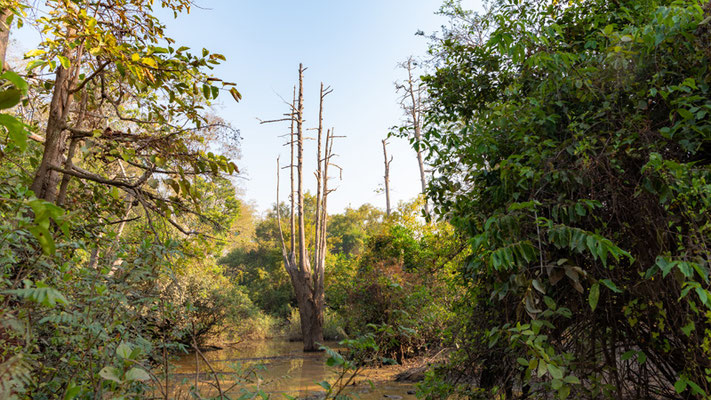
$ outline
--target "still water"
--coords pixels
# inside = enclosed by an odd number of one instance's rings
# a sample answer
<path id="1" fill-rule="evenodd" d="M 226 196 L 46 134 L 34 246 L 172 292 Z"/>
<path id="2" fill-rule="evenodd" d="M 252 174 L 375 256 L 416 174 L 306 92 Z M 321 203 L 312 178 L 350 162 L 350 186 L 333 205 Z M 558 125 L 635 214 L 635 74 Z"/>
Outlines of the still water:
<path id="1" fill-rule="evenodd" d="M 271 395 L 271 399 L 282 399 L 287 395 L 303 398 L 325 390 L 316 383 L 323 381 L 333 382 L 337 377 L 337 371 L 325 365 L 326 353 L 303 353 L 301 342 L 290 342 L 278 339 L 270 340 L 243 343 L 220 350 L 205 352 L 204 355 L 212 368 L 220 375 L 220 384 L 223 391 L 231 387 L 228 393 L 234 398 L 240 397 L 240 391 L 245 388 L 252 391 L 260 389 Z M 365 400 L 390 398 L 394 399 L 415 400 L 415 396 L 411 394 L 415 389 L 413 384 L 392 382 L 393 372 L 381 369 L 367 369 L 357 376 L 345 392 L 353 397 Z M 196 364 L 199 369 L 199 386 L 203 395 L 216 395 L 217 391 L 206 382 L 213 382 L 209 366 L 193 354 L 182 356 L 175 364 L 175 390 L 187 392 L 187 388 L 195 382 Z M 325 344 L 333 349 L 339 347 L 335 342 Z"/>

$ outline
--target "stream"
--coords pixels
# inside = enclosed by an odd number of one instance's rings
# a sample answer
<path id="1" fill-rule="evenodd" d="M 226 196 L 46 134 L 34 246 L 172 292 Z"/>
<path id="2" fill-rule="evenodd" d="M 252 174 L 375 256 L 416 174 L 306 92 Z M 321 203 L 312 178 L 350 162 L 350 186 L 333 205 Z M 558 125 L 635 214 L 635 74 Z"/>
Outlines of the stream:
<path id="1" fill-rule="evenodd" d="M 174 363 L 173 380 L 174 390 L 178 392 L 176 398 L 187 398 L 188 389 L 195 381 L 196 362 L 200 372 L 198 377 L 202 395 L 218 395 L 217 389 L 206 382 L 213 382 L 210 366 L 220 375 L 220 385 L 222 390 L 232 398 L 239 398 L 243 388 L 254 391 L 258 388 L 271 395 L 271 399 L 282 399 L 287 395 L 302 398 L 325 391 L 317 382 L 326 381 L 333 382 L 337 376 L 337 371 L 325 364 L 327 356 L 324 352 L 314 353 L 303 353 L 301 342 L 289 342 L 281 339 L 245 342 L 219 350 L 209 351 L 203 353 L 209 364 L 207 364 L 193 353 L 183 356 Z M 354 380 L 356 385 L 351 385 L 343 392 L 355 398 L 364 400 L 377 399 L 416 399 L 413 393 L 415 389 L 414 384 L 393 382 L 393 370 L 372 368 L 363 370 Z M 338 348 L 338 343 L 325 343 L 332 348 Z"/>

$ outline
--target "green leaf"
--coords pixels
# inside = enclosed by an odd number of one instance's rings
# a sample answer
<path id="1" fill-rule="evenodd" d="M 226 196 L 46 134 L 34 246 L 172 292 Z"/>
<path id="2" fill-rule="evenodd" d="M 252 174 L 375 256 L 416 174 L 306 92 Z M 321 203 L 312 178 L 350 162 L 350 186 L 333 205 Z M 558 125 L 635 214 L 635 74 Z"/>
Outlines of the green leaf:
<path id="1" fill-rule="evenodd" d="M 622 293 L 622 289 L 621 291 L 610 279 L 603 279 L 599 281 L 611 290 L 616 293 Z"/>
<path id="2" fill-rule="evenodd" d="M 119 356 L 124 359 L 130 359 L 131 354 L 132 352 L 132 348 L 130 344 L 124 343 L 122 342 L 117 348 L 115 353 Z"/>
<path id="3" fill-rule="evenodd" d="M 13 71 L 5 71 L 0 77 L 1 79 L 5 79 L 11 82 L 15 87 L 21 91 L 24 96 L 27 93 L 28 85 L 26 81 Z"/>
<path id="4" fill-rule="evenodd" d="M 71 400 L 75 398 L 81 393 L 82 388 L 83 387 L 79 385 L 75 385 L 72 381 L 69 386 L 67 390 L 65 395 L 64 400 Z"/>
<path id="5" fill-rule="evenodd" d="M 557 306 L 554 300 L 551 298 L 547 296 L 545 296 L 544 299 L 544 301 L 548 307 L 549 308 L 554 311 L 556 310 Z"/>
<path id="6" fill-rule="evenodd" d="M 543 360 L 541 359 L 538 364 L 537 372 L 537 376 L 540 378 L 544 376 L 547 372 L 547 363 Z"/>
<path id="7" fill-rule="evenodd" d="M 22 123 L 14 117 L 10 115 L 4 114 L 0 114 L 0 126 L 5 126 L 8 131 L 9 137 L 15 146 L 19 148 L 21 152 L 25 151 L 27 147 L 27 133 Z"/>
<path id="8" fill-rule="evenodd" d="M 590 290 L 588 301 L 592 311 L 595 311 L 596 307 L 597 307 L 600 293 L 599 283 L 594 283 L 596 284 L 593 284 Z"/>
<path id="9" fill-rule="evenodd" d="M 47 227 L 38 225 L 30 228 L 30 232 L 32 233 L 39 243 L 44 253 L 48 255 L 54 255 L 56 251 L 55 243 L 50 232 Z"/>
<path id="10" fill-rule="evenodd" d="M 625 361 L 631 359 L 636 353 L 636 351 L 634 350 L 630 350 L 622 354 L 621 359 L 623 361 Z"/>
<path id="11" fill-rule="evenodd" d="M 556 366 L 552 364 L 548 364 L 547 367 L 548 372 L 549 372 L 554 379 L 562 379 L 563 377 L 563 370 Z"/>
<path id="12" fill-rule="evenodd" d="M 328 382 L 324 380 L 324 381 L 318 382 L 316 383 L 327 391 L 330 391 L 331 389 L 331 384 Z"/>
<path id="13" fill-rule="evenodd" d="M 559 390 L 563 385 L 564 383 L 562 380 L 558 379 L 553 379 L 551 382 L 551 388 L 555 390 Z"/>
<path id="14" fill-rule="evenodd" d="M 571 390 L 570 386 L 566 385 L 565 385 L 558 390 L 558 395 L 559 399 L 563 400 L 567 398 L 570 394 Z"/>
<path id="15" fill-rule="evenodd" d="M 687 337 L 690 336 L 692 331 L 695 330 L 695 323 L 692 321 L 688 323 L 688 324 L 681 328 L 682 331 Z"/>
<path id="16" fill-rule="evenodd" d="M 679 394 L 686 390 L 687 386 L 687 381 L 685 377 L 681 377 L 674 385 L 675 390 L 677 394 Z"/>
<path id="17" fill-rule="evenodd" d="M 533 279 L 532 282 L 533 287 L 537 290 L 543 294 L 547 294 L 546 293 L 544 286 L 541 283 L 541 282 L 536 279 Z"/>
<path id="18" fill-rule="evenodd" d="M 150 380 L 150 376 L 147 371 L 144 370 L 140 368 L 134 367 L 125 373 L 125 380 L 130 381 L 145 381 Z"/>
<path id="19" fill-rule="evenodd" d="M 685 109 L 678 109 L 677 111 L 681 117 L 685 119 L 686 120 L 692 119 L 694 118 L 694 114 L 689 111 Z"/>
<path id="20" fill-rule="evenodd" d="M 17 89 L 8 89 L 0 92 L 0 109 L 8 109 L 13 107 L 19 103 L 21 99 L 21 91 Z"/>
<path id="21" fill-rule="evenodd" d="M 122 381 L 120 377 L 120 372 L 117 368 L 109 366 L 105 366 L 107 367 L 102 368 L 100 372 L 99 373 L 100 376 L 106 380 L 114 381 L 115 382 L 120 384 Z"/>
<path id="22" fill-rule="evenodd" d="M 63 68 L 68 70 L 70 67 L 70 61 L 68 58 L 61 55 L 58 55 L 58 58 Z"/>

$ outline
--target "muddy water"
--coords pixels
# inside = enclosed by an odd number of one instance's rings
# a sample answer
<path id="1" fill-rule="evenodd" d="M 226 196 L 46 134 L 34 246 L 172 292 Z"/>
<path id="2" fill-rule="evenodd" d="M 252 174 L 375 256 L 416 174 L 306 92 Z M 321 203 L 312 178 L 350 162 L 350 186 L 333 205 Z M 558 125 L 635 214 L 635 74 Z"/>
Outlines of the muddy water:
<path id="1" fill-rule="evenodd" d="M 272 399 L 284 399 L 284 394 L 303 398 L 325 390 L 316 383 L 323 381 L 333 382 L 337 376 L 337 372 L 325 364 L 326 357 L 325 353 L 303 353 L 301 343 L 276 340 L 243 343 L 220 350 L 204 352 L 210 366 L 198 359 L 192 353 L 181 358 L 175 364 L 174 374 L 178 388 L 186 387 L 195 382 L 196 361 L 200 372 L 198 376 L 202 395 L 215 395 L 217 391 L 205 382 L 211 381 L 210 365 L 220 376 L 220 383 L 223 391 L 234 385 L 229 394 L 236 398 L 240 396 L 240 390 L 246 388 L 253 391 L 260 389 L 270 394 Z M 392 371 L 380 369 L 366 370 L 355 379 L 355 385 L 349 386 L 346 392 L 354 397 L 365 400 L 376 399 L 394 399 L 415 400 L 415 396 L 407 393 L 414 391 L 414 385 L 392 382 Z M 326 343 L 331 348 L 339 347 L 334 343 Z"/>

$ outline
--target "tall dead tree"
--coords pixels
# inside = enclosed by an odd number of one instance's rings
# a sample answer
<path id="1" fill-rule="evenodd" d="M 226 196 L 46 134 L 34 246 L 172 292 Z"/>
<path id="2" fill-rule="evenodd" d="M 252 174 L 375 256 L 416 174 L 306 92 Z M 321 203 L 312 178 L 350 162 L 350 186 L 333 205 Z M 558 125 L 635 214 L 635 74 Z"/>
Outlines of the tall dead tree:
<path id="1" fill-rule="evenodd" d="M 422 151 L 422 132 L 423 122 L 422 117 L 424 109 L 423 99 L 425 90 L 419 79 L 412 76 L 417 63 L 410 57 L 400 65 L 406 70 L 408 75 L 407 80 L 403 83 L 396 83 L 396 88 L 398 92 L 402 93 L 400 103 L 407 116 L 409 124 L 408 128 L 411 132 L 416 152 L 420 176 L 422 195 L 426 193 L 427 184 L 424 161 Z M 425 212 L 429 215 L 429 205 L 425 198 Z"/>
<path id="2" fill-rule="evenodd" d="M 301 323 L 304 351 L 319 351 L 319 343 L 323 343 L 323 313 L 325 301 L 324 290 L 324 278 L 326 253 L 327 197 L 333 190 L 328 187 L 328 171 L 333 155 L 333 141 L 335 137 L 333 129 L 327 130 L 324 136 L 323 121 L 323 101 L 332 90 L 321 85 L 320 95 L 319 122 L 317 130 L 317 169 L 315 173 L 317 182 L 317 192 L 314 219 L 315 228 L 312 247 L 313 259 L 309 255 L 309 248 L 306 236 L 304 207 L 303 176 L 304 163 L 303 156 L 304 145 L 303 88 L 303 64 L 299 68 L 298 96 L 295 91 L 294 99 L 290 105 L 291 110 L 286 119 L 263 122 L 291 121 L 290 143 L 291 151 L 290 176 L 292 191 L 291 198 L 290 239 L 288 247 L 283 234 L 279 204 L 279 172 L 281 168 L 277 160 L 277 214 L 280 236 L 280 241 L 285 268 L 290 277 L 297 299 Z M 294 201 L 294 167 L 296 171 L 296 201 Z M 294 214 L 299 222 L 294 223 Z"/>
<path id="3" fill-rule="evenodd" d="M 383 138 L 382 142 L 384 158 L 384 185 L 386 200 L 386 215 L 390 216 L 391 212 L 390 193 L 390 189 L 389 185 L 390 181 L 389 179 L 390 177 L 389 173 L 390 169 L 390 165 L 393 159 L 392 155 L 388 160 L 387 147 L 387 140 Z"/>

